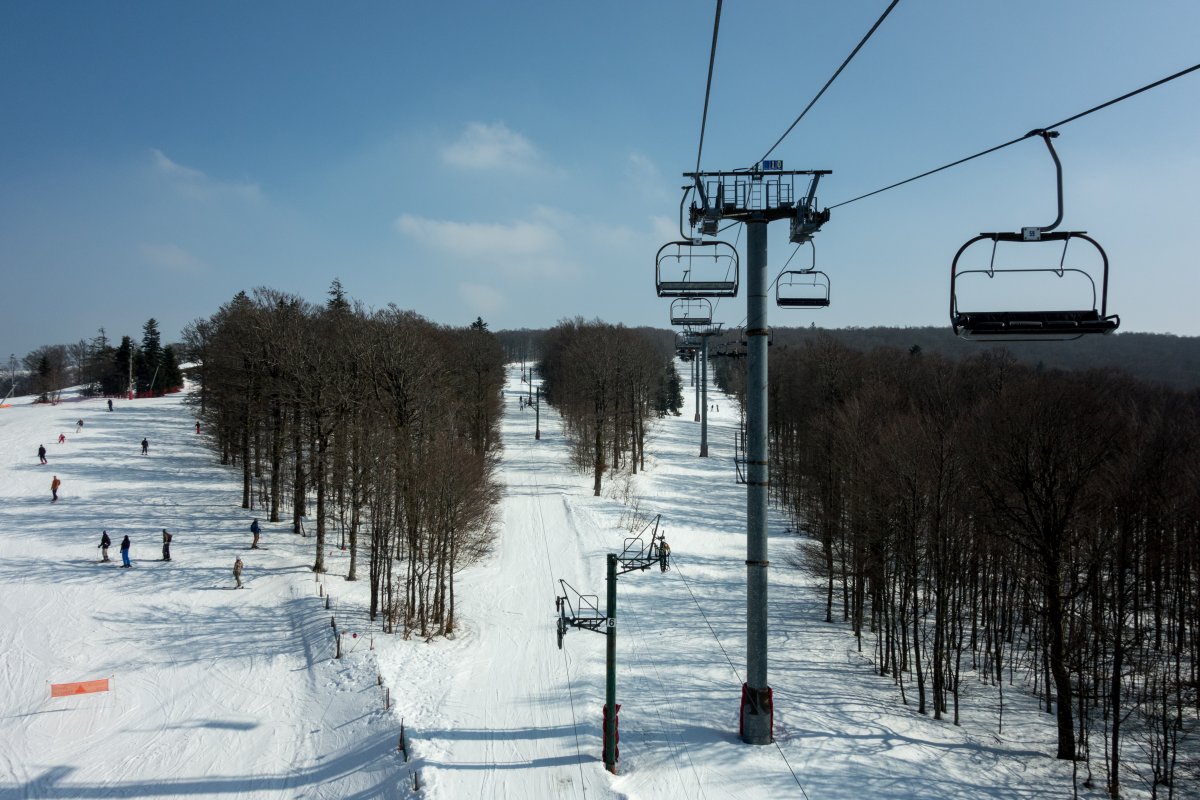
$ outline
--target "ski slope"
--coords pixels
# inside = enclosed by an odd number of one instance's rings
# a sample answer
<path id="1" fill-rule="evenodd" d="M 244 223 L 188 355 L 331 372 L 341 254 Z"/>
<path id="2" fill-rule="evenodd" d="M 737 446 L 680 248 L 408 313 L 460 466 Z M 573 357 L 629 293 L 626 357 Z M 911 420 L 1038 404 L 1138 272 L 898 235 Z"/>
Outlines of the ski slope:
<path id="1" fill-rule="evenodd" d="M 262 518 L 264 551 L 249 551 L 251 513 L 240 509 L 240 474 L 216 462 L 181 397 L 117 402 L 111 414 L 100 399 L 37 407 L 20 398 L 0 413 L 0 581 L 0 799 L 117 797 L 346 798 L 384 797 L 494 798 L 977 798 L 1070 797 L 1070 765 L 1055 761 L 1053 720 L 1017 687 L 1005 688 L 1003 733 L 998 735 L 995 691 L 964 675 L 963 726 L 934 721 L 903 705 L 891 681 L 876 676 L 845 627 L 824 623 L 820 581 L 789 565 L 802 539 L 772 519 L 770 679 L 776 693 L 776 745 L 750 748 L 737 740 L 737 709 L 744 664 L 744 489 L 733 481 L 734 403 L 710 389 L 710 458 L 698 459 L 699 424 L 692 421 L 692 388 L 683 417 L 663 419 L 653 431 L 646 471 L 629 480 L 606 478 L 603 498 L 591 497 L 591 476 L 573 470 L 560 421 L 543 405 L 540 442 L 534 439 L 534 411 L 519 409 L 520 369 L 512 365 L 506 390 L 498 535 L 493 555 L 458 575 L 458 633 L 432 642 L 383 635 L 365 617 L 367 583 L 343 581 L 348 556 L 330 539 L 329 572 L 321 581 L 308 570 L 314 543 Z M 603 771 L 599 719 L 604 697 L 604 636 L 573 629 L 556 648 L 554 599 L 561 580 L 603 598 L 606 553 L 621 550 L 630 503 L 662 519 L 675 566 L 621 576 L 618 603 L 618 702 L 622 703 L 619 775 Z M 51 699 L 48 684 L 107 677 L 110 692 Z M 116 545 L 128 533 L 135 567 L 121 570 Z M 112 564 L 98 564 L 100 530 L 113 536 Z M 174 533 L 171 563 L 158 561 L 163 527 Z M 231 567 L 241 555 L 248 589 L 234 591 Z M 334 659 L 332 616 L 343 633 L 344 658 Z M 409 763 L 397 751 L 401 720 L 409 737 Z M 59 503 L 49 502 L 52 475 L 62 478 Z M 46 444 L 49 464 L 38 465 L 37 445 Z M 143 435 L 151 442 L 149 456 L 138 455 Z"/>

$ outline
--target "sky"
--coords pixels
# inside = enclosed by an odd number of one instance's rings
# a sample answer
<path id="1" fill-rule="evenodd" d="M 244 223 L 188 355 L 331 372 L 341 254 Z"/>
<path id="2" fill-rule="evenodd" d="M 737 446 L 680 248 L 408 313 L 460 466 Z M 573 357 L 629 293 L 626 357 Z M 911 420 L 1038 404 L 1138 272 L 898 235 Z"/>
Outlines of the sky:
<path id="1" fill-rule="evenodd" d="M 887 2 L 728 2 L 723 6 L 703 152 L 698 152 L 715 2 L 390 2 L 25 3 L 0 0 L 0 357 L 97 335 L 136 337 L 152 316 L 168 342 L 242 291 L 264 285 L 320 303 L 334 278 L 370 309 L 394 304 L 450 326 L 482 318 L 493 328 L 546 327 L 575 316 L 668 328 L 669 303 L 654 292 L 654 255 L 661 245 L 677 238 L 683 172 L 748 168 L 783 134 L 884 10 Z M 817 202 L 830 206 L 1043 127 L 1200 62 L 1200 4 L 1187 0 L 1134 3 L 1103 0 L 903 0 L 809 113 L 771 154 L 789 169 L 826 169 Z M 1065 230 L 1086 230 L 1106 248 L 1111 263 L 1108 311 L 1121 315 L 1122 329 L 1200 336 L 1200 281 L 1191 240 L 1200 180 L 1200 71 L 1062 127 L 1056 145 L 1064 167 Z M 978 232 L 1047 224 L 1055 214 L 1053 166 L 1040 140 L 1032 139 L 934 176 L 836 209 L 816 240 L 817 265 L 830 276 L 832 304 L 822 312 L 771 311 L 772 325 L 947 325 L 950 263 L 958 247 Z M 769 269 L 777 273 L 793 254 L 784 221 L 769 226 Z M 714 319 L 735 327 L 746 317 L 744 295 L 717 303 Z M 741 249 L 746 244 L 736 225 L 726 235 Z"/>

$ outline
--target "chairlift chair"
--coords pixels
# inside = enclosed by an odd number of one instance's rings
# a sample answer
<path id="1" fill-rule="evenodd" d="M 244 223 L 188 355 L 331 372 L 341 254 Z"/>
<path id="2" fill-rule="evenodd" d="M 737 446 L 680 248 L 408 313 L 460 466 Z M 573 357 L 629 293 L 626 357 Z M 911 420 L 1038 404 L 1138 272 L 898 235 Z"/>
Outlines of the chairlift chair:
<path id="1" fill-rule="evenodd" d="M 776 282 L 776 305 L 783 308 L 827 308 L 830 304 L 830 282 L 826 273 L 816 270 L 805 270 L 801 271 L 784 271 Z"/>
<path id="2" fill-rule="evenodd" d="M 661 247 L 656 255 L 656 290 L 659 297 L 691 297 L 704 298 L 737 296 L 739 285 L 739 258 L 736 248 L 724 241 L 694 239 L 687 241 L 671 242 Z"/>
<path id="3" fill-rule="evenodd" d="M 1082 231 L 1053 231 L 1063 219 L 1062 166 L 1051 142 L 1058 134 L 1052 131 L 1038 130 L 1029 133 L 1042 137 L 1056 166 L 1058 216 L 1051 225 L 1039 227 L 1025 227 L 1019 232 L 982 233 L 966 242 L 957 252 L 952 263 L 950 289 L 950 317 L 954 332 L 963 338 L 998 341 L 1074 340 L 1088 334 L 1110 334 L 1119 327 L 1119 316 L 1107 314 L 1107 300 L 1109 265 L 1107 254 L 1097 241 Z M 1090 300 L 1064 308 L 1022 310 L 964 310 L 960 303 L 961 278 L 968 275 L 985 276 L 989 280 L 1018 274 L 1052 276 L 1065 280 L 1068 275 L 1082 278 L 1081 284 L 1090 288 Z M 1023 245 L 1060 241 L 1064 244 L 1056 267 L 1037 262 L 1034 266 L 997 266 L 997 252 L 1001 243 Z M 1068 246 L 1073 239 L 1087 243 L 1099 258 L 1099 265 L 1086 268 L 1067 263 Z M 991 258 L 986 268 L 964 268 L 959 265 L 964 255 L 973 245 L 983 241 L 992 241 Z"/>
<path id="4" fill-rule="evenodd" d="M 963 338 L 996 341 L 1074 340 L 1088 334 L 1110 334 L 1119 327 L 1119 316 L 1107 314 L 1108 258 L 1100 244 L 1083 232 L 1058 232 L 1042 233 L 1039 239 L 1028 239 L 1024 233 L 982 233 L 970 240 L 959 249 L 952 264 L 950 308 L 951 321 L 954 332 Z M 1086 301 L 1067 309 L 1042 309 L 1013 311 L 997 310 L 965 310 L 960 307 L 961 278 L 965 276 L 984 276 L 988 279 L 1007 278 L 1020 273 L 1051 275 L 1063 280 L 1070 276 L 1081 277 L 1090 291 Z M 1013 267 L 996 267 L 995 254 L 999 243 L 1026 243 L 1033 241 L 1063 241 L 1063 253 L 1057 266 Z M 1096 277 L 1087 269 L 1066 265 L 1067 244 L 1074 239 L 1085 241 L 1099 255 L 1100 287 L 1097 294 Z M 963 256 L 974 244 L 990 240 L 993 244 L 992 259 L 987 268 L 964 269 L 959 266 Z"/>
<path id="5" fill-rule="evenodd" d="M 712 302 L 704 297 L 679 297 L 672 300 L 670 311 L 671 324 L 678 326 L 706 327 L 712 324 Z"/>

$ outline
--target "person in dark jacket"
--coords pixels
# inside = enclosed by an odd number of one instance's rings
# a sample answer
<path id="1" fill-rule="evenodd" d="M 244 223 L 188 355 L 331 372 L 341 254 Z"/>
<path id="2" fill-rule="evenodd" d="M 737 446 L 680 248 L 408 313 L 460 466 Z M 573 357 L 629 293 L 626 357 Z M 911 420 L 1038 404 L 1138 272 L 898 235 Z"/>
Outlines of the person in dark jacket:
<path id="1" fill-rule="evenodd" d="M 259 523 L 258 518 L 255 518 L 250 526 L 250 530 L 253 535 L 253 539 L 251 549 L 259 549 L 259 542 L 261 530 Z"/>
<path id="2" fill-rule="evenodd" d="M 108 399 L 107 404 L 109 413 L 113 411 L 113 403 L 111 399 Z"/>
<path id="3" fill-rule="evenodd" d="M 47 464 L 46 454 L 46 450 L 43 445 L 39 445 L 38 451 L 38 455 L 41 464 Z"/>
<path id="4" fill-rule="evenodd" d="M 143 438 L 141 445 L 142 449 L 141 450 L 141 454 L 148 454 L 148 448 L 149 444 L 147 438 Z"/>
<path id="5" fill-rule="evenodd" d="M 111 545 L 111 540 L 105 529 L 102 533 L 101 543 L 97 546 L 102 550 L 102 561 L 106 562 L 110 561 L 107 550 Z"/>
<path id="6" fill-rule="evenodd" d="M 162 561 L 171 561 L 170 550 L 170 544 L 173 536 L 164 528 L 162 531 Z"/>
<path id="7" fill-rule="evenodd" d="M 130 548 L 130 541 L 128 535 L 125 535 L 121 543 L 120 548 L 123 562 L 122 567 L 127 568 L 131 567 L 129 552 Z"/>

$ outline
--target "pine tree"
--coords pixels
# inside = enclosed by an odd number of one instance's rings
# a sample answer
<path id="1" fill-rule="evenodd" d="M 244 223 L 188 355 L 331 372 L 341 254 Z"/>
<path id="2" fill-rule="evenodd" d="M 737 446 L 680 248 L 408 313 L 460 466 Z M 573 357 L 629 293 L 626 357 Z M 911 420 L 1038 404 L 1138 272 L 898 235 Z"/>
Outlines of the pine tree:
<path id="1" fill-rule="evenodd" d="M 335 278 L 332 283 L 328 292 L 329 300 L 327 303 L 327 308 L 332 311 L 348 311 L 350 308 L 350 304 L 347 298 L 342 284 L 339 278 Z"/>
<path id="2" fill-rule="evenodd" d="M 163 350 L 162 362 L 159 373 L 159 383 L 163 388 L 164 392 L 172 391 L 183 387 L 183 374 L 179 367 L 178 361 L 173 347 L 168 345 Z"/>
<path id="3" fill-rule="evenodd" d="M 139 393 L 145 392 L 162 394 L 163 385 L 158 375 L 162 365 L 162 354 L 161 339 L 156 319 L 151 318 L 144 325 L 140 356 L 135 362 L 138 389 Z"/>
<path id="4" fill-rule="evenodd" d="M 136 363 L 138 356 L 137 350 L 130 336 L 123 336 L 119 347 L 114 351 L 111 369 L 103 380 L 103 390 L 105 394 L 124 394 L 129 388 L 129 375 L 131 361 Z"/>

